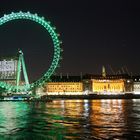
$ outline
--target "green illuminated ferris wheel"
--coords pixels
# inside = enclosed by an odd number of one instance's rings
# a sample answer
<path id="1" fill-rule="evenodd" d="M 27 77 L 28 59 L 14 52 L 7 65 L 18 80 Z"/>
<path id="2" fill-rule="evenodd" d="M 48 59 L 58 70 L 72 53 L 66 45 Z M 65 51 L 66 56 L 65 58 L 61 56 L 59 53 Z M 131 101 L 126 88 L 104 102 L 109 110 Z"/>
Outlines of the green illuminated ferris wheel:
<path id="1" fill-rule="evenodd" d="M 58 66 L 59 62 L 61 58 L 61 53 L 62 49 L 60 47 L 61 42 L 58 37 L 58 35 L 55 31 L 55 28 L 51 26 L 49 21 L 45 20 L 44 17 L 40 17 L 36 14 L 32 14 L 29 12 L 23 12 L 19 11 L 21 12 L 15 12 L 17 13 L 12 12 L 11 14 L 5 15 L 4 16 L 0 18 L 0 25 L 4 25 L 2 24 L 9 22 L 13 20 L 22 20 L 24 19 L 33 21 L 43 26 L 49 34 L 51 36 L 54 48 L 54 53 L 52 62 L 49 68 L 48 69 L 41 78 L 34 82 L 34 83 L 22 85 L 21 87 L 19 84 L 17 88 L 17 85 L 8 84 L 5 82 L 0 81 L 0 88 L 2 88 L 6 90 L 7 91 L 18 92 L 25 91 L 29 91 L 36 87 L 42 86 L 45 83 L 49 80 L 51 76 L 54 72 L 55 70 Z"/>

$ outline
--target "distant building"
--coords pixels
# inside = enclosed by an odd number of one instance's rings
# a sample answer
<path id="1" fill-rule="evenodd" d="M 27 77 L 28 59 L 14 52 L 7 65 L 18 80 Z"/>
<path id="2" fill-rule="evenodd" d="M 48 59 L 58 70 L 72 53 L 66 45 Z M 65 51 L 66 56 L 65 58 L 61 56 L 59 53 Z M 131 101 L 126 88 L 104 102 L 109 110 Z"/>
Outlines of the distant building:
<path id="1" fill-rule="evenodd" d="M 79 76 L 64 76 L 60 75 L 62 76 L 52 76 L 51 81 L 52 82 L 48 82 L 44 87 L 45 91 L 47 94 L 48 95 L 82 95 L 83 93 L 83 84 L 81 80 L 81 77 Z"/>
<path id="2" fill-rule="evenodd" d="M 97 76 L 93 77 L 92 82 L 92 92 L 95 93 L 101 94 L 105 93 L 105 94 L 109 93 L 110 94 L 123 93 L 125 90 L 125 79 L 122 77 L 115 75 L 106 75 L 106 71 L 104 65 L 102 68 L 102 76 Z"/>
<path id="3" fill-rule="evenodd" d="M 92 92 L 102 93 L 101 94 L 104 92 L 113 93 L 121 93 L 125 91 L 125 80 L 123 79 L 109 79 L 105 78 L 107 79 L 92 79 Z"/>
<path id="4" fill-rule="evenodd" d="M 0 81 L 1 81 L 11 84 L 15 84 L 16 83 L 16 79 L 17 67 L 17 58 L 15 58 L 9 57 L 11 58 L 7 57 L 9 58 L 1 58 L 0 61 Z"/>
<path id="5" fill-rule="evenodd" d="M 118 94 L 126 92 L 132 92 L 133 90 L 133 80 L 127 75 L 104 75 L 106 76 L 100 75 L 83 75 L 82 78 L 79 76 L 64 76 L 60 75 L 62 76 L 52 76 L 51 81 L 52 82 L 48 82 L 44 87 L 46 94 L 51 95 L 76 95 L 81 94 L 79 95 L 86 94 L 90 94 L 88 93 L 95 94 L 95 93 L 102 94 Z"/>
<path id="6" fill-rule="evenodd" d="M 127 92 L 132 92 L 133 90 L 133 80 L 131 79 L 130 78 L 128 75 L 106 75 L 106 77 L 101 76 L 99 75 L 95 75 L 97 76 L 93 76 L 92 79 L 92 91 L 93 93 L 106 94 L 115 94 Z"/>
<path id="7" fill-rule="evenodd" d="M 140 94 L 140 76 L 134 76 L 133 79 L 133 90 L 135 94 Z"/>
<path id="8" fill-rule="evenodd" d="M 83 94 L 83 83 L 81 82 L 49 82 L 46 86 L 47 94 L 50 95 L 63 95 L 61 94 L 67 95 L 82 94 Z"/>

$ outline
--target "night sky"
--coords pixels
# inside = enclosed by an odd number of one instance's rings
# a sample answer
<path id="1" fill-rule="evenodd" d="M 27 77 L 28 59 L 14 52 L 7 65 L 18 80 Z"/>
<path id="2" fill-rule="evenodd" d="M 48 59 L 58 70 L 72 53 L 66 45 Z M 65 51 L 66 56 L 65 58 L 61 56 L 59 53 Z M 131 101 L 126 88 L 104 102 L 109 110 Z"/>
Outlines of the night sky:
<path id="1" fill-rule="evenodd" d="M 63 42 L 62 47 L 64 51 L 62 55 L 63 55 L 63 59 L 60 64 L 61 68 L 57 69 L 56 74 L 64 73 L 64 75 L 68 73 L 71 75 L 80 75 L 81 71 L 84 75 L 85 73 L 100 74 L 101 72 L 102 65 L 105 66 L 108 73 L 111 74 L 110 65 L 115 72 L 116 72 L 123 67 L 127 67 L 129 71 L 135 75 L 140 73 L 140 38 L 140 12 L 139 3 L 133 0 L 132 1 L 128 0 L 109 0 L 111 1 L 105 0 L 37 0 L 24 1 L 20 0 L 4 0 L 0 2 L 0 14 L 1 18 L 4 14 L 8 14 L 12 12 L 25 11 L 23 12 L 29 11 L 32 13 L 38 13 L 39 16 L 44 16 L 46 19 L 51 21 L 52 25 L 56 27 L 56 31 L 60 34 L 60 39 Z M 34 80 L 41 76 L 49 66 L 51 62 L 52 57 L 53 53 L 53 47 L 50 36 L 48 34 L 44 29 L 44 28 L 36 23 L 27 20 L 21 21 L 17 20 L 17 21 L 10 22 L 0 27 L 0 56 L 15 55 L 19 47 L 23 50 L 30 79 Z"/>

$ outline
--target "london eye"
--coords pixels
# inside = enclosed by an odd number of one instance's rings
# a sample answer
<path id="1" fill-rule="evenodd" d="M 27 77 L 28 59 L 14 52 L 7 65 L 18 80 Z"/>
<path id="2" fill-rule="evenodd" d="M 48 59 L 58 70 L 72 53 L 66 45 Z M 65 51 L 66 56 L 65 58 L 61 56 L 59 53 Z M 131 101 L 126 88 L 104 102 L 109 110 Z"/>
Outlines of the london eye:
<path id="1" fill-rule="evenodd" d="M 35 22 L 44 27 L 45 29 L 49 34 L 52 40 L 53 44 L 53 50 L 54 50 L 53 54 L 53 58 L 51 63 L 49 67 L 43 75 L 43 76 L 39 78 L 39 79 L 34 82 L 29 84 L 29 83 L 22 85 L 17 84 L 17 85 L 10 84 L 3 81 L 0 81 L 0 88 L 5 89 L 5 91 L 18 92 L 24 92 L 32 90 L 37 87 L 41 86 L 47 82 L 48 82 L 51 76 L 55 71 L 55 70 L 58 66 L 59 62 L 61 58 L 61 52 L 62 50 L 60 46 L 61 44 L 61 40 L 60 42 L 59 37 L 55 30 L 55 28 L 51 26 L 49 21 L 45 20 L 44 17 L 41 17 L 36 14 L 33 14 L 29 12 L 23 12 L 19 11 L 21 12 L 13 12 L 10 14 L 4 15 L 4 16 L 0 18 L 0 26 L 1 26 L 6 23 L 15 20 L 30 20 Z M 24 62 L 24 60 L 22 54 L 22 53 L 20 54 L 21 60 L 19 61 Z M 24 67 L 23 72 L 26 73 L 25 70 L 26 70 L 24 65 Z M 28 81 L 27 78 L 24 80 Z"/>

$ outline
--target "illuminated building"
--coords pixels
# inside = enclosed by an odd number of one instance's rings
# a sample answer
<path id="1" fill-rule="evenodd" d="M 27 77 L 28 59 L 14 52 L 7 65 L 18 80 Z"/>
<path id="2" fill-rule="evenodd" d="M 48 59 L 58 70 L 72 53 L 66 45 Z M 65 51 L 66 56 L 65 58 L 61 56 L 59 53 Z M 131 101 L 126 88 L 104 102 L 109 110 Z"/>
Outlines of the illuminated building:
<path id="1" fill-rule="evenodd" d="M 133 89 L 133 80 L 129 77 L 126 75 L 109 75 L 105 77 L 99 76 L 94 76 L 92 79 L 92 92 L 95 93 L 99 93 L 112 94 L 125 93 L 123 92 L 128 93 L 132 92 L 130 93 L 132 93 Z"/>
<path id="2" fill-rule="evenodd" d="M 93 79 L 92 82 L 92 91 L 95 92 L 124 92 L 125 90 L 125 80 L 123 79 Z"/>
<path id="3" fill-rule="evenodd" d="M 56 94 L 54 95 L 58 94 L 56 95 L 62 95 L 62 94 L 66 95 L 70 94 L 68 95 L 78 94 L 82 94 L 83 90 L 83 83 L 81 82 L 49 82 L 46 86 L 47 94 L 49 95 Z"/>
<path id="4" fill-rule="evenodd" d="M 140 94 L 140 77 L 139 76 L 135 76 L 134 78 L 133 76 L 133 90 L 135 94 Z"/>
<path id="5" fill-rule="evenodd" d="M 5 83 L 14 85 L 16 84 L 16 80 L 17 66 L 17 58 L 15 57 L 2 57 L 4 58 L 0 58 L 0 82 L 5 82 Z M 5 89 L 1 87 L 0 88 L 0 93 L 6 92 L 5 91 Z"/>
<path id="6" fill-rule="evenodd" d="M 105 71 L 103 68 L 104 75 L 85 75 L 81 78 L 80 76 L 59 76 L 55 76 L 51 77 L 51 82 L 48 82 L 44 87 L 44 92 L 48 95 L 77 95 L 94 94 L 96 93 L 101 94 L 120 94 L 130 92 L 134 91 L 133 90 L 133 80 L 127 75 L 106 75 Z"/>
<path id="7" fill-rule="evenodd" d="M 125 79 L 120 78 L 122 77 L 112 76 L 108 76 L 107 77 L 106 72 L 104 65 L 102 68 L 102 76 L 100 76 L 94 79 L 92 79 L 92 92 L 103 93 L 103 92 L 110 93 L 114 93 L 118 92 L 116 93 L 124 92 L 125 90 Z"/>
<path id="8" fill-rule="evenodd" d="M 16 80 L 17 66 L 17 59 L 15 59 L 8 57 L 10 58 L 5 58 L 0 60 L 0 81 L 11 82 L 14 80 L 15 81 Z"/>
<path id="9" fill-rule="evenodd" d="M 106 72 L 105 67 L 102 67 L 102 75 L 98 75 L 94 76 L 91 77 L 92 83 L 92 91 L 93 93 L 104 94 L 102 93 L 107 94 L 115 94 L 127 92 L 131 92 L 132 90 L 132 79 L 131 81 L 130 76 L 126 75 L 106 75 Z"/>
<path id="10" fill-rule="evenodd" d="M 45 85 L 45 89 L 44 90 L 47 94 L 48 95 L 79 95 L 83 94 L 83 84 L 81 80 L 80 76 L 64 76 L 60 75 L 62 76 L 54 76 L 51 78 L 51 82 L 49 82 Z"/>

